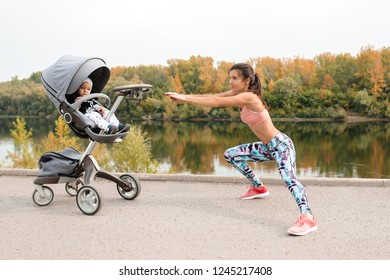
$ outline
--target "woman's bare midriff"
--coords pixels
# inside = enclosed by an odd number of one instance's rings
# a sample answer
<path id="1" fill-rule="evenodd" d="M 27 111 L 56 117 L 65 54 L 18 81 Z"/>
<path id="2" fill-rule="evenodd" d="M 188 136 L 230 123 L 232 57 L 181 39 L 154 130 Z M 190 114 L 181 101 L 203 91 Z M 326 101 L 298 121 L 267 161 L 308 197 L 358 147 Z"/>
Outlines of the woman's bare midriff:
<path id="1" fill-rule="evenodd" d="M 259 139 L 259 140 L 265 144 L 269 143 L 280 131 L 276 129 L 271 120 L 267 120 L 266 122 L 253 126 L 249 126 L 249 127 L 252 131 Z"/>

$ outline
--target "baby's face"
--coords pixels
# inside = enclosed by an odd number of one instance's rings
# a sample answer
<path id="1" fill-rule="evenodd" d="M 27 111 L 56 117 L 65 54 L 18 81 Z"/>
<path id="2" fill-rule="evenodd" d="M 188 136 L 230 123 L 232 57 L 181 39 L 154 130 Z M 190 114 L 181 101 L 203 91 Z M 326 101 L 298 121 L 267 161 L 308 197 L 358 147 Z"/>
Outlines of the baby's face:
<path id="1" fill-rule="evenodd" d="M 92 85 L 89 83 L 85 82 L 79 87 L 78 92 L 78 93 L 80 96 L 84 96 L 90 94 L 90 93 L 92 89 Z"/>

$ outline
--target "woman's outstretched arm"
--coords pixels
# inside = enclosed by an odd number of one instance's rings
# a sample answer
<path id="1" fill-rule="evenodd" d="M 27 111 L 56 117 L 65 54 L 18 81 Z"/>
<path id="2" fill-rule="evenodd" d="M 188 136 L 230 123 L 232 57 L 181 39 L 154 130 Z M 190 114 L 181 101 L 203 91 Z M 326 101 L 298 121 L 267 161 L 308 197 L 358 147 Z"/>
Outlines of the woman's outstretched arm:
<path id="1" fill-rule="evenodd" d="M 235 94 L 230 91 L 218 94 L 187 95 L 180 94 L 173 92 L 168 92 L 164 94 L 171 98 L 174 102 L 179 103 L 190 103 L 210 107 L 227 107 L 238 106 L 243 107 L 252 104 L 257 99 L 255 95 L 251 92 L 246 92 L 238 94 Z"/>

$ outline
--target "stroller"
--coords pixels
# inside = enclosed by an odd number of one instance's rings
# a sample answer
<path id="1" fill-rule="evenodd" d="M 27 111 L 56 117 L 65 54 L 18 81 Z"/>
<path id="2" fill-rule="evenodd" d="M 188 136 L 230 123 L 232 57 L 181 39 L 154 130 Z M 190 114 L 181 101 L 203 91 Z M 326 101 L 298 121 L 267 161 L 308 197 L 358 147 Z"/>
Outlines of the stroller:
<path id="1" fill-rule="evenodd" d="M 71 130 L 78 137 L 91 140 L 83 154 L 81 154 L 71 147 L 59 152 L 48 152 L 42 155 L 39 161 L 40 170 L 34 182 L 35 186 L 32 198 L 35 203 L 40 206 L 46 206 L 52 202 L 54 195 L 53 190 L 45 185 L 64 183 L 66 192 L 71 196 L 76 196 L 76 201 L 79 208 L 85 215 L 94 215 L 101 209 L 102 201 L 96 189 L 92 186 L 92 182 L 97 176 L 115 182 L 120 196 L 127 200 L 135 199 L 140 194 L 141 186 L 139 179 L 131 174 L 124 174 L 119 177 L 102 169 L 92 155 L 93 150 L 97 143 L 113 143 L 122 141 L 129 132 L 121 132 L 114 134 L 106 134 L 102 131 L 88 118 L 78 111 L 79 105 L 88 100 L 102 101 L 103 106 L 107 108 L 110 104 L 110 98 L 101 92 L 109 79 L 110 71 L 102 59 L 94 57 L 82 57 L 67 55 L 62 57 L 55 63 L 43 71 L 41 79 L 47 95 Z M 115 87 L 113 90 L 116 98 L 107 118 L 108 119 L 114 114 L 124 97 L 134 100 L 141 100 L 146 92 L 153 87 L 147 84 L 133 84 Z M 72 104 L 68 99 L 86 78 L 90 78 L 93 82 L 92 93 L 79 99 Z"/>

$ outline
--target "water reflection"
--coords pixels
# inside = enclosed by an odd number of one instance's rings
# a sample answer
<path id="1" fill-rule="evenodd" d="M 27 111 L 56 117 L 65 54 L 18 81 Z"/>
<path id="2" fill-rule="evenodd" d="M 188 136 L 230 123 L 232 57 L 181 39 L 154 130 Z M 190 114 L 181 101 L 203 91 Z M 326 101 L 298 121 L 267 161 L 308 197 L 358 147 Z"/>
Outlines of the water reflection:
<path id="1" fill-rule="evenodd" d="M 309 123 L 275 122 L 276 126 L 293 139 L 297 152 L 297 164 L 299 176 L 334 177 L 374 178 L 390 178 L 390 123 L 379 122 L 375 123 Z M 256 141 L 257 139 L 244 123 L 237 122 L 153 122 L 149 123 L 134 123 L 142 126 L 147 133 L 152 142 L 152 157 L 158 161 L 163 172 L 199 174 L 238 175 L 240 174 L 224 160 L 223 153 L 227 148 L 241 144 Z M 26 119 L 27 126 L 33 129 L 33 141 L 39 143 L 43 137 L 46 137 L 48 132 L 54 130 L 54 120 L 38 119 Z M 0 119 L 0 140 L 2 152 L 13 146 L 9 132 L 13 119 Z M 272 162 L 265 163 L 250 163 L 259 175 L 278 176 L 276 163 Z"/>
<path id="2" fill-rule="evenodd" d="M 277 127 L 293 139 L 297 152 L 297 163 L 299 176 L 344 177 L 381 178 L 390 178 L 390 148 L 388 144 L 390 136 L 390 123 L 347 123 L 341 122 L 339 123 L 276 123 Z M 171 172 L 180 173 L 187 172 L 193 174 L 217 174 L 221 175 L 238 174 L 224 159 L 223 154 L 227 148 L 241 144 L 256 141 L 256 137 L 252 133 L 244 124 L 238 122 L 188 123 L 176 123 L 169 122 L 156 124 L 143 124 L 144 129 L 148 132 L 149 137 L 153 140 L 152 155 L 161 162 L 169 162 L 171 166 Z M 278 175 L 277 165 L 273 162 L 252 164 L 252 166 L 259 174 Z"/>

